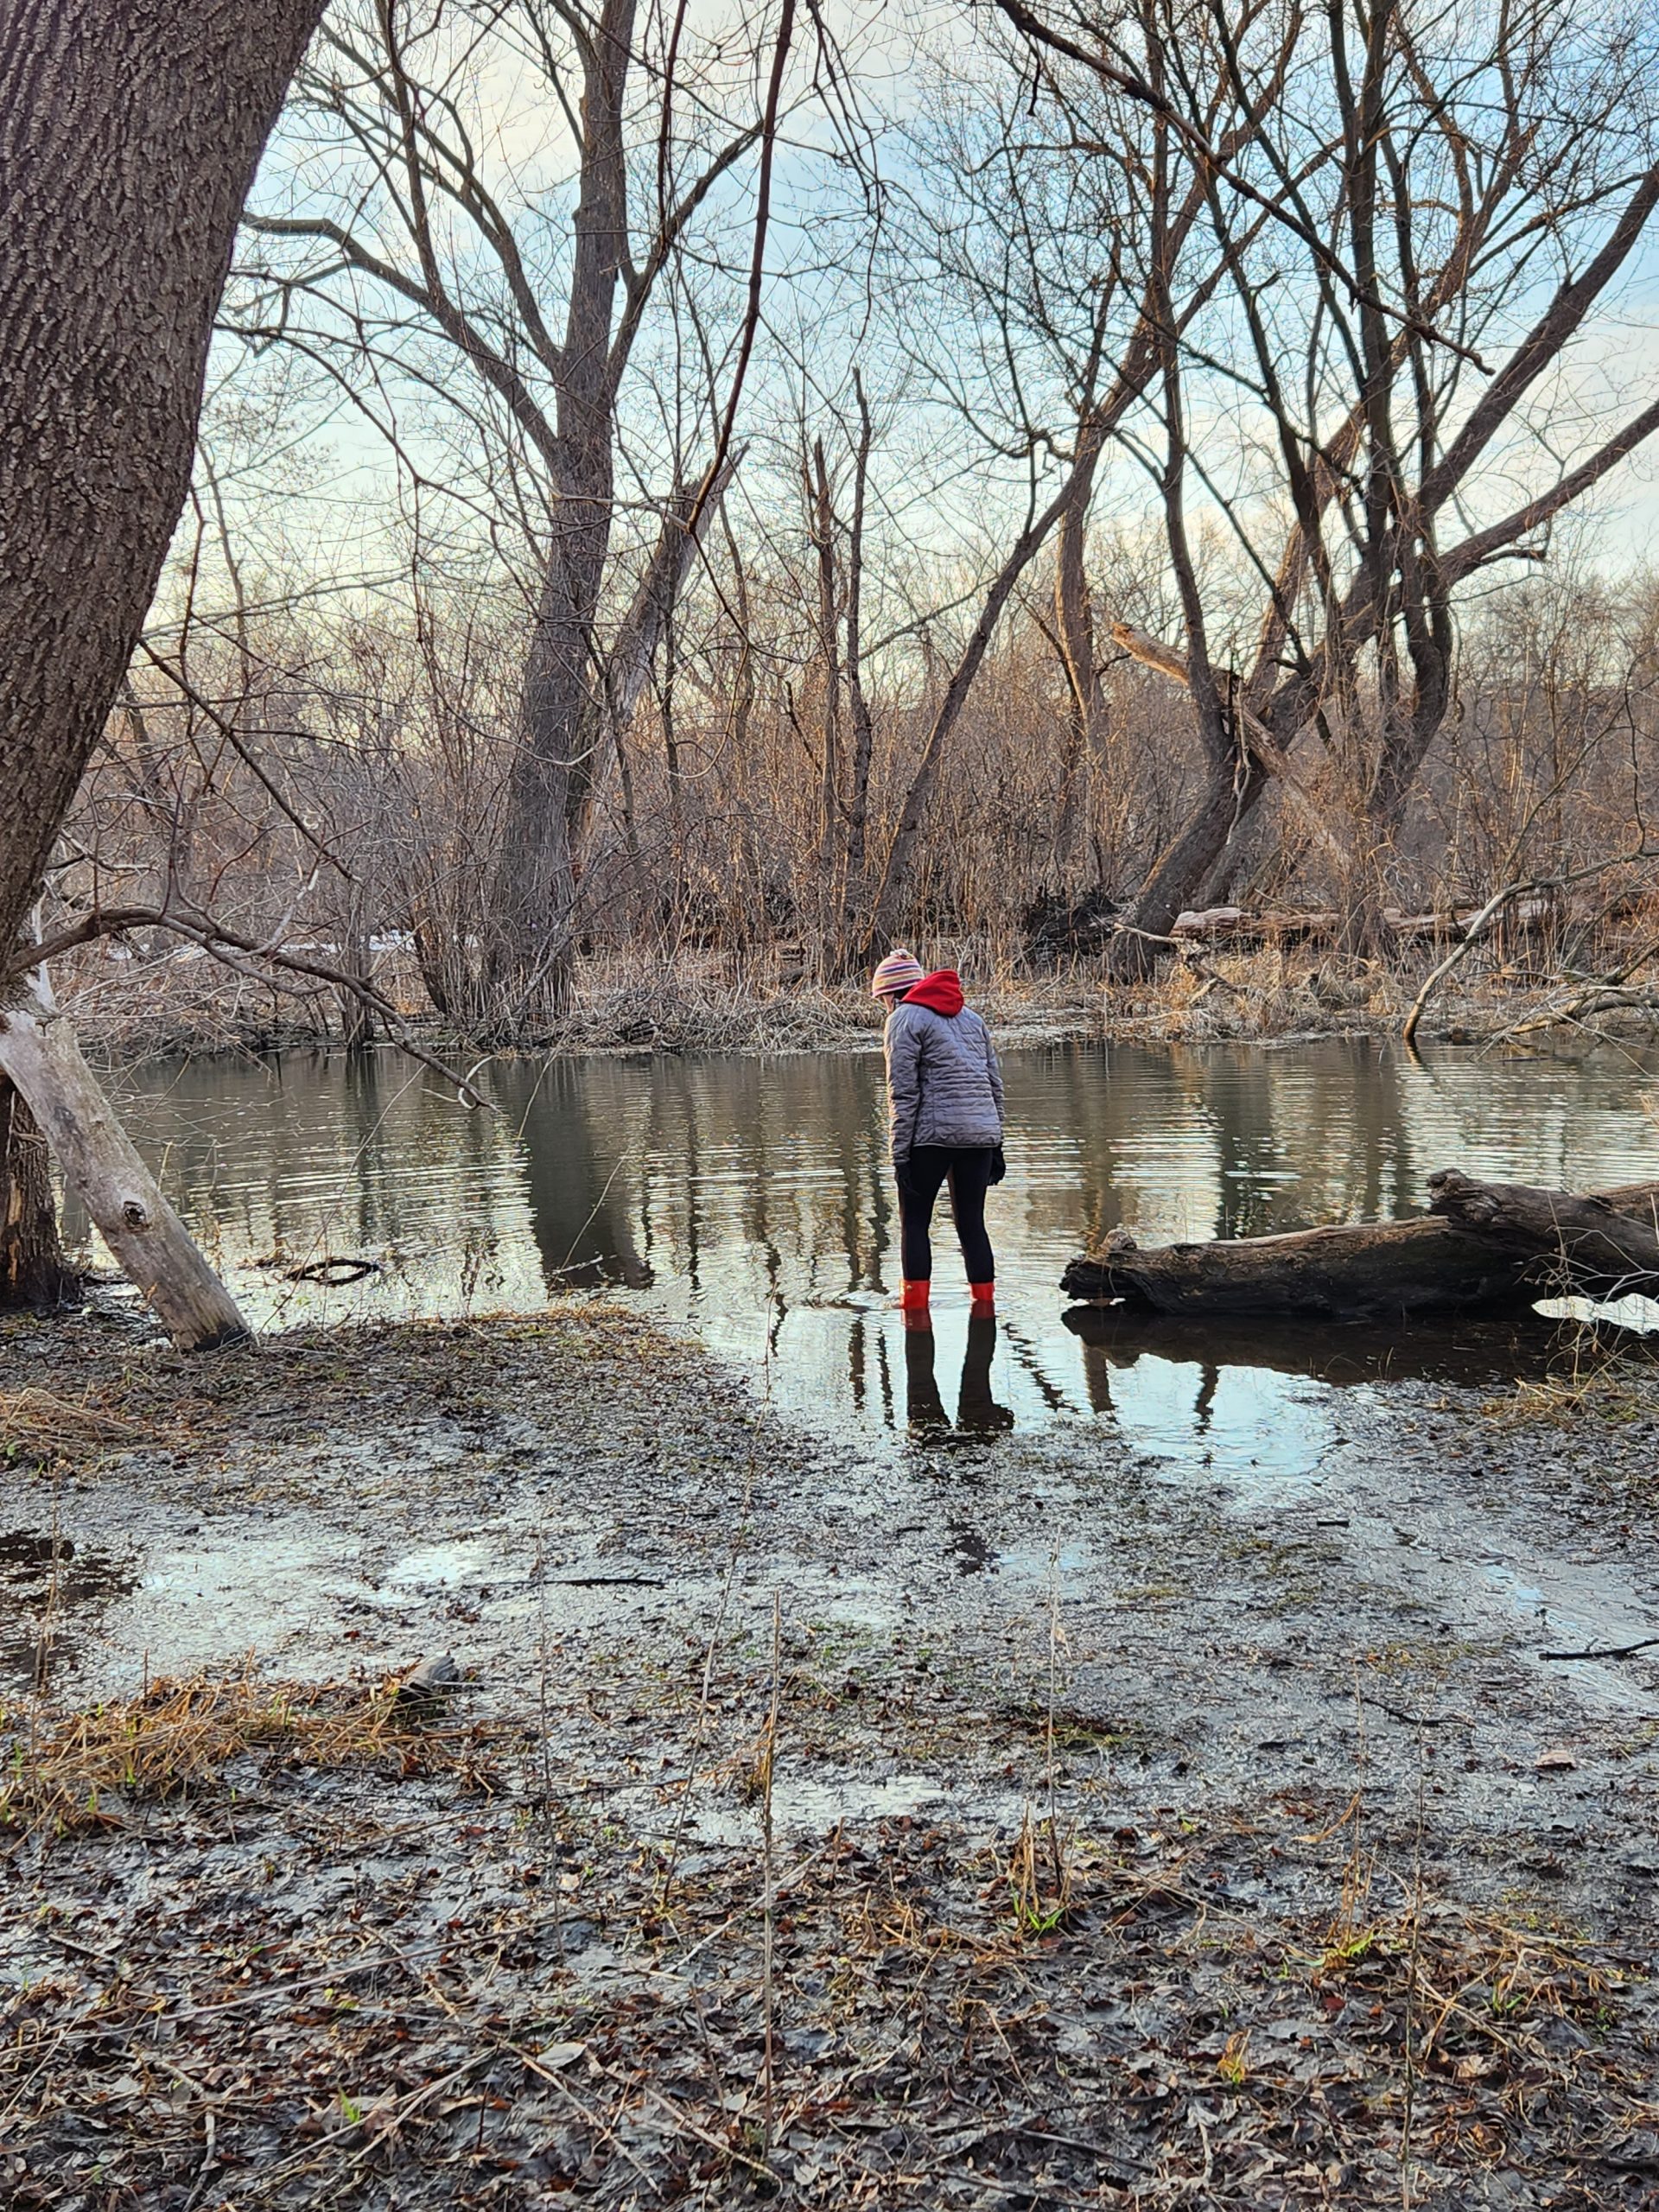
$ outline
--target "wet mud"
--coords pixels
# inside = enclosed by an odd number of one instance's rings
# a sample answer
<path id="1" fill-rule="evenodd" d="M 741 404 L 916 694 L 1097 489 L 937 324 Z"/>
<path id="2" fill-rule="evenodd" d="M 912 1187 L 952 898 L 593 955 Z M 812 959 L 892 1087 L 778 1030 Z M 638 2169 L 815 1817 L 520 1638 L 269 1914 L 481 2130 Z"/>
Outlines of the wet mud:
<path id="1" fill-rule="evenodd" d="M 1641 1362 L 1564 1375 L 1556 1333 L 1189 1345 L 1117 1315 L 1075 1314 L 1096 1414 L 1019 1428 L 996 1402 L 995 1338 L 902 1338 L 906 1425 L 890 1438 L 771 1412 L 747 1378 L 636 1316 L 579 1300 L 538 1316 L 305 1333 L 192 1364 L 149 1345 L 118 1312 L 7 1328 L 0 1389 L 31 1408 L 0 1475 L 0 1660 L 14 1776 L 74 1768 L 74 1719 L 106 1704 L 131 1733 L 130 1779 L 54 1809 L 13 1780 L 0 1981 L 10 2012 L 0 2186 L 19 2207 L 719 2202 L 1649 2205 L 1659 2200 L 1652 1955 L 1659 1868 L 1659 1393 Z M 314 1684 L 375 1725 L 328 1764 L 270 1729 L 176 1788 L 143 1765 L 161 1681 Z M 1313 1392 L 1304 1448 L 1213 1449 L 1201 1404 L 1179 1448 L 1144 1449 L 1111 1396 L 1148 1359 L 1222 1395 L 1253 1360 Z M 422 1657 L 451 1652 L 463 1674 L 418 1756 L 385 1688 Z"/>

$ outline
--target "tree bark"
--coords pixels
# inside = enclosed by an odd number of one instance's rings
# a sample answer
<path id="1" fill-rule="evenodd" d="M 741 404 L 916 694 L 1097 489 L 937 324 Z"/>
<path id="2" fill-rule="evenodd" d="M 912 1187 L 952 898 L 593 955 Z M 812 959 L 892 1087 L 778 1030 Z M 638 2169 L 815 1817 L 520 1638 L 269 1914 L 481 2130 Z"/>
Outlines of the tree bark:
<path id="1" fill-rule="evenodd" d="M 347 1051 L 359 1052 L 372 1049 L 375 1040 L 374 1018 L 370 1006 L 361 995 L 343 987 L 336 991 L 341 1021 L 341 1040 Z M 347 923 L 340 950 L 340 965 L 347 975 L 365 986 L 372 983 L 373 961 L 367 926 L 354 914 Z"/>
<path id="2" fill-rule="evenodd" d="M 604 679 L 594 639 L 613 525 L 614 410 L 620 365 L 612 346 L 616 300 L 628 245 L 627 175 L 622 124 L 632 50 L 636 0 L 607 0 L 583 43 L 582 158 L 564 338 L 557 361 L 553 525 L 525 669 L 519 717 L 519 747 L 511 779 L 501 849 L 492 881 L 481 1033 L 521 1042 L 542 1039 L 568 1007 L 575 947 L 575 831 L 600 763 Z"/>
<path id="3" fill-rule="evenodd" d="M 470 1025 L 483 1037 L 518 1042 L 542 1040 L 568 1007 L 572 971 L 575 882 L 571 825 L 584 804 L 586 777 L 600 742 L 599 679 L 594 664 L 594 626 L 610 524 L 609 444 L 606 435 L 602 486 L 561 491 L 562 540 L 548 561 L 526 660 L 517 753 L 508 789 L 506 817 L 487 903 L 481 997 Z"/>
<path id="4" fill-rule="evenodd" d="M 1167 1314 L 1316 1318 L 1344 1321 L 1403 1321 L 1430 1313 L 1528 1306 L 1541 1297 L 1573 1294 L 1603 1298 L 1659 1288 L 1659 1182 L 1628 1186 L 1592 1197 L 1472 1181 L 1449 1169 L 1430 1178 L 1432 1213 L 1427 1217 L 1141 1250 L 1120 1231 L 1100 1254 L 1071 1262 L 1060 1285 L 1070 1296 L 1093 1301 L 1119 1300 Z"/>
<path id="5" fill-rule="evenodd" d="M 1073 898 L 1077 891 L 1076 876 L 1091 769 L 1102 749 L 1102 692 L 1095 661 L 1095 629 L 1085 565 L 1087 528 L 1092 491 L 1092 462 L 1089 477 L 1060 521 L 1057 549 L 1055 589 L 1056 632 L 1068 689 L 1066 729 L 1062 754 L 1059 800 L 1053 855 L 1053 887 L 1062 898 Z"/>
<path id="6" fill-rule="evenodd" d="M 1268 779 L 1252 757 L 1244 753 L 1233 760 L 1208 760 L 1201 798 L 1191 808 L 1181 831 L 1153 870 L 1126 918 L 1130 930 L 1167 937 L 1179 914 L 1194 906 L 1232 837 L 1264 794 Z M 1142 939 L 1125 932 L 1112 948 L 1111 968 L 1120 976 L 1142 976 L 1152 965 L 1156 954 Z"/>
<path id="7" fill-rule="evenodd" d="M 0 237 L 0 774 L 9 832 L 0 845 L 0 944 L 16 941 L 87 758 L 108 715 L 147 612 L 188 486 L 209 338 L 238 215 L 286 85 L 321 8 L 315 0 L 0 0 L 0 173 L 9 186 Z"/>
<path id="8" fill-rule="evenodd" d="M 1559 1284 L 1561 1294 L 1610 1299 L 1634 1293 L 1650 1296 L 1659 1286 L 1659 1183 L 1633 1185 L 1598 1195 L 1582 1196 L 1529 1186 L 1478 1182 L 1449 1168 L 1429 1178 L 1431 1213 L 1517 1257 L 1536 1285 Z"/>
<path id="9" fill-rule="evenodd" d="M 0 1019 L 0 1070 L 22 1096 L 114 1255 L 143 1293 L 181 1350 L 203 1350 L 245 1338 L 251 1333 L 232 1298 L 202 1256 L 126 1137 L 43 982 L 35 977 L 22 1001 L 8 1005 Z"/>
<path id="10" fill-rule="evenodd" d="M 874 749 L 873 716 L 863 681 L 862 598 L 865 524 L 868 468 L 873 431 L 870 410 L 860 373 L 855 367 L 853 380 L 860 416 L 860 434 L 855 458 L 854 495 L 849 531 L 845 616 L 845 669 L 853 735 L 853 747 L 846 826 L 844 877 L 838 931 L 836 966 L 844 966 L 853 914 L 861 909 L 866 894 L 869 794 Z"/>
<path id="11" fill-rule="evenodd" d="M 818 652 L 823 668 L 823 699 L 822 714 L 818 840 L 814 871 L 823 902 L 826 925 L 835 904 L 836 868 L 842 807 L 840 736 L 841 675 L 836 518 L 822 437 L 814 440 L 810 467 L 806 474 L 804 486 L 810 534 L 817 561 L 818 592 Z"/>
<path id="12" fill-rule="evenodd" d="M 60 1239 L 47 1144 L 26 1103 L 9 1079 L 0 1076 L 0 1306 L 52 1308 L 79 1297 L 79 1280 L 65 1261 Z"/>
<path id="13" fill-rule="evenodd" d="M 624 839 L 635 888 L 642 906 L 651 904 L 653 887 L 648 883 L 637 829 L 628 729 L 660 649 L 671 674 L 674 664 L 674 617 L 687 576 L 747 448 L 730 452 L 706 499 L 692 486 L 677 483 L 664 514 L 658 537 L 603 670 L 607 759 L 598 775 L 591 776 L 569 830 L 573 878 L 601 791 L 604 768 L 613 759 L 620 794 Z M 675 912 L 683 910 L 684 840 L 682 832 L 681 777 L 672 724 L 671 683 L 664 688 L 664 741 L 668 755 L 676 878 Z"/>
<path id="14" fill-rule="evenodd" d="M 1120 1232 L 1100 1255 L 1073 1261 L 1065 1272 L 1060 1287 L 1070 1296 L 1091 1301 L 1122 1300 L 1163 1313 L 1182 1315 L 1312 1317 L 1339 1321 L 1401 1320 L 1421 1313 L 1525 1304 L 1541 1294 L 1521 1285 L 1514 1261 L 1483 1240 L 1431 1217 L 1398 1223 L 1325 1228 L 1268 1236 L 1141 1249 Z"/>

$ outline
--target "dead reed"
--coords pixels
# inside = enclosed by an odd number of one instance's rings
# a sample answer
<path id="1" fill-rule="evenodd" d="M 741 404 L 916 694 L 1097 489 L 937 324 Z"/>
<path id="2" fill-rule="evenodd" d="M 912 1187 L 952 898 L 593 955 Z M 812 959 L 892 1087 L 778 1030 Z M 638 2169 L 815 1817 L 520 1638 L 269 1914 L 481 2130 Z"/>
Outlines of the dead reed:
<path id="1" fill-rule="evenodd" d="M 467 1766 L 482 1775 L 477 1731 L 413 1725 L 391 1681 L 378 1687 L 263 1681 L 250 1674 L 229 1679 L 157 1680 L 134 1699 L 116 1700 L 50 1721 L 32 1710 L 0 1715 L 0 1726 L 10 1738 L 0 1793 L 0 1830 L 48 1830 L 59 1835 L 125 1826 L 132 1808 L 141 1803 L 186 1799 L 219 1789 L 232 1763 L 252 1755 L 269 1764 L 327 1770 L 384 1764 L 398 1776 Z"/>
<path id="2" fill-rule="evenodd" d="M 84 1400 L 71 1400 L 38 1386 L 29 1386 L 0 1395 L 0 1454 L 13 1460 L 20 1457 L 47 1459 L 85 1452 L 90 1446 L 140 1444 L 149 1440 L 149 1433 L 142 1423 Z"/>

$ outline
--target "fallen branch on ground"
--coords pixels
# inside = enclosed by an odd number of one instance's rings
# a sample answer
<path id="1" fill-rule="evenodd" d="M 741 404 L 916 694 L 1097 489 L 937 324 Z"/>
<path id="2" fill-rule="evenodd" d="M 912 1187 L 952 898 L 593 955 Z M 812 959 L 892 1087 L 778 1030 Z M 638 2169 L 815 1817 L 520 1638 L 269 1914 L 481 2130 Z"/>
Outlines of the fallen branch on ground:
<path id="1" fill-rule="evenodd" d="M 1624 1659 L 1659 1645 L 1659 1637 L 1652 1637 L 1616 1647 L 1595 1647 L 1575 1650 L 1542 1650 L 1538 1655 L 1541 1660 L 1556 1662 L 1586 1660 Z"/>
<path id="2" fill-rule="evenodd" d="M 1411 1045 L 1430 999 L 1478 943 L 1505 907 L 1522 897 L 1552 897 L 1575 884 L 1654 856 L 1645 842 L 1633 851 L 1599 861 L 1586 868 L 1552 877 L 1516 880 L 1495 893 L 1468 923 L 1458 944 L 1431 972 L 1419 989 L 1402 1028 L 1402 1040 Z M 1628 964 L 1613 981 L 1632 972 L 1637 963 Z"/>

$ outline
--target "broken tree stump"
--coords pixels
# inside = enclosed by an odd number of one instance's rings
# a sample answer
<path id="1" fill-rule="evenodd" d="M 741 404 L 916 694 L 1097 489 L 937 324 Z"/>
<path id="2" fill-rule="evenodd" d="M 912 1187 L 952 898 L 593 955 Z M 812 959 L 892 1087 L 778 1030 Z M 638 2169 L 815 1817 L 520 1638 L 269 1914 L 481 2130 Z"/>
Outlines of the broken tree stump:
<path id="1" fill-rule="evenodd" d="M 1166 1314 L 1301 1318 L 1344 1321 L 1398 1321 L 1435 1313 L 1525 1308 L 1546 1295 L 1580 1294 L 1604 1299 L 1636 1291 L 1659 1296 L 1659 1181 L 1586 1195 L 1477 1182 L 1452 1169 L 1430 1178 L 1432 1212 L 1426 1217 L 1141 1249 L 1125 1231 L 1113 1232 L 1102 1252 L 1071 1262 L 1060 1286 L 1072 1298 L 1096 1302 L 1120 1300 Z"/>
<path id="2" fill-rule="evenodd" d="M 251 1332 L 236 1305 L 156 1184 L 116 1116 L 54 1000 L 43 973 L 38 969 L 0 1001 L 0 1068 L 29 1106 L 62 1171 L 67 1184 L 79 1196 L 113 1255 L 140 1290 L 181 1351 L 204 1351 L 247 1338 Z"/>

